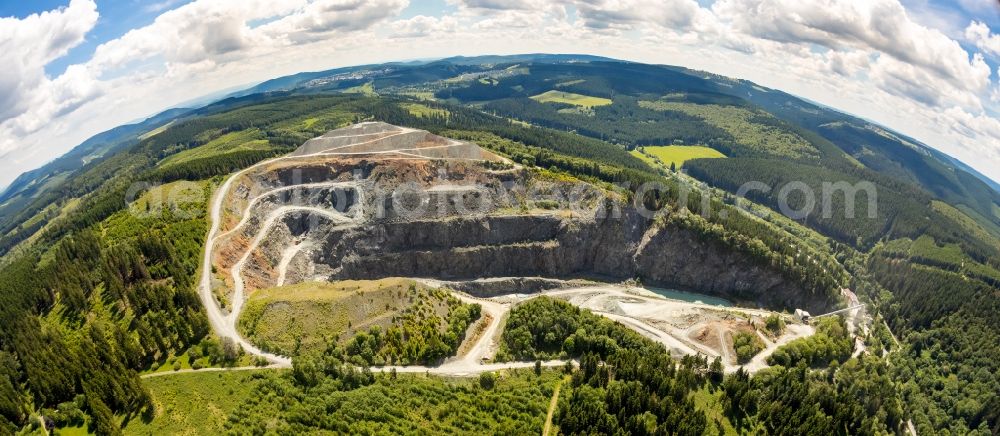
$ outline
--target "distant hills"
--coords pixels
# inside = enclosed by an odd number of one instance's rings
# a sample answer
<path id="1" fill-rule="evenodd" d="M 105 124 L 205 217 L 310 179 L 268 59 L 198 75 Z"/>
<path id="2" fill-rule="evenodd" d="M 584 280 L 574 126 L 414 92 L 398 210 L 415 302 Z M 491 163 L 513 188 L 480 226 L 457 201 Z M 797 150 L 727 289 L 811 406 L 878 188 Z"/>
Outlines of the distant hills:
<path id="1" fill-rule="evenodd" d="M 979 222 L 989 221 L 1000 227 L 1000 185 L 962 162 L 909 137 L 861 119 L 752 82 L 674 66 L 648 65 L 596 56 L 572 54 L 527 54 L 503 56 L 452 57 L 438 60 L 362 65 L 279 77 L 225 96 L 220 103 L 257 95 L 343 93 L 359 92 L 369 88 L 373 93 L 435 99 L 456 104 L 473 104 L 490 112 L 543 126 L 572 131 L 632 148 L 657 143 L 706 144 L 734 157 L 781 159 L 792 156 L 766 152 L 766 145 L 753 151 L 731 133 L 719 128 L 720 118 L 737 113 L 727 108 L 746 107 L 774 117 L 770 122 L 759 116 L 753 120 L 807 139 L 814 164 L 846 161 L 881 178 L 917 186 L 930 196 L 959 207 Z M 179 118 L 205 112 L 212 104 L 201 111 L 170 109 L 138 123 L 121 126 L 92 137 L 63 156 L 35 170 L 24 173 L 0 194 L 0 237 L 38 211 L 45 200 L 31 208 L 31 203 L 54 189 L 71 173 L 138 142 L 141 135 Z M 584 95 L 613 99 L 617 103 L 585 114 L 574 108 L 532 101 L 528 98 L 554 89 Z M 694 109 L 697 105 L 719 111 L 714 122 Z M 665 110 L 648 110 L 650 102 L 660 102 Z"/>

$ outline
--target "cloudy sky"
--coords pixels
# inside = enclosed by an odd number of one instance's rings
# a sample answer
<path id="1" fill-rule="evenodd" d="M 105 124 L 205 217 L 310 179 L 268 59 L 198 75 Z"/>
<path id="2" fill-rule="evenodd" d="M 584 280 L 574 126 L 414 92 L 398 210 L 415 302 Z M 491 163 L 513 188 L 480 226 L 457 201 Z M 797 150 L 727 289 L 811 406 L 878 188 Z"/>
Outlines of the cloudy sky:
<path id="1" fill-rule="evenodd" d="M 18 175 L 63 154 L 89 136 L 220 90 L 232 89 L 290 73 L 376 62 L 462 55 L 540 52 L 594 54 L 649 63 L 674 64 L 752 80 L 876 121 L 910 135 L 960 159 L 996 180 L 1000 180 L 1000 11 L 997 0 L 439 0 L 150 0 L 0 0 L 0 93 L 0 188 Z"/>

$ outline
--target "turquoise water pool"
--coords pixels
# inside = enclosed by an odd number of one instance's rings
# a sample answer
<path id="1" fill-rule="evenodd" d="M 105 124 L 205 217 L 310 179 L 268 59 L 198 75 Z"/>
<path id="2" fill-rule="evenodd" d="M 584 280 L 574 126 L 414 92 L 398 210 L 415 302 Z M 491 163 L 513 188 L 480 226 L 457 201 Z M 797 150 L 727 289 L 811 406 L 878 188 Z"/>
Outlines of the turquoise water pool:
<path id="1" fill-rule="evenodd" d="M 732 302 L 722 298 L 695 293 L 663 288 L 651 287 L 644 287 L 650 291 L 666 298 L 688 302 L 698 302 L 711 305 L 726 307 L 731 307 L 733 306 Z"/>

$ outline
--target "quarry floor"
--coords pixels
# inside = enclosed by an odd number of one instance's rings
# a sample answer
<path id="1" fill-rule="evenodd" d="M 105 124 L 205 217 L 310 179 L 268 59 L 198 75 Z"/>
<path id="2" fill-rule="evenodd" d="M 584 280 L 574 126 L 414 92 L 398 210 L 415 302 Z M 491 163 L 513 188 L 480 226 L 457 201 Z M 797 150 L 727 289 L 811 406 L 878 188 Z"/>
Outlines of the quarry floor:
<path id="1" fill-rule="evenodd" d="M 710 360 L 721 356 L 726 372 L 732 372 L 739 368 L 732 351 L 732 335 L 739 331 L 750 331 L 759 336 L 765 348 L 743 367 L 751 373 L 766 367 L 766 359 L 778 346 L 815 333 L 812 327 L 796 322 L 790 316 L 784 315 L 787 327 L 781 336 L 771 337 L 761 332 L 762 320 L 775 312 L 756 309 L 714 306 L 706 304 L 666 299 L 641 287 L 613 284 L 555 289 L 533 294 L 516 294 L 484 299 L 457 292 L 456 296 L 467 302 L 480 304 L 489 323 L 478 335 L 470 335 L 471 344 L 463 344 L 464 354 L 449 359 L 436 366 L 376 367 L 374 371 L 421 372 L 446 375 L 469 375 L 500 369 L 534 366 L 534 362 L 516 362 L 492 363 L 507 315 L 513 305 L 543 295 L 564 300 L 621 323 L 648 338 L 662 344 L 676 357 L 687 355 L 705 355 Z M 245 299 L 242 274 L 243 265 L 271 224 L 284 214 L 303 208 L 280 208 L 270 214 L 241 259 L 229 271 L 234 284 L 232 303 L 228 311 L 220 307 L 213 293 L 213 252 L 216 242 L 244 224 L 249 217 L 249 210 L 265 193 L 250 199 L 239 225 L 224 232 L 221 227 L 225 201 L 236 179 L 252 170 L 284 160 L 347 154 L 339 151 L 323 150 L 309 154 L 287 155 L 262 162 L 231 175 L 218 190 L 210 204 L 210 228 L 203 260 L 199 295 L 206 308 L 213 331 L 220 337 L 232 339 L 248 353 L 268 359 L 272 367 L 291 367 L 291 358 L 263 351 L 240 335 L 235 327 Z M 359 224 L 360 211 L 350 214 L 305 207 L 313 212 L 326 214 L 339 222 Z M 404 159 L 413 159 L 412 148 L 372 152 Z M 380 139 L 411 133 L 412 129 L 403 129 L 397 133 L 382 135 Z M 548 361 L 545 366 L 563 365 L 566 361 Z M 450 143 L 435 148 L 457 147 L 463 144 Z M 284 283 L 284 271 L 280 271 L 280 284 Z M 365 138 L 368 134 L 342 136 Z M 354 147 L 371 141 L 358 140 Z"/>

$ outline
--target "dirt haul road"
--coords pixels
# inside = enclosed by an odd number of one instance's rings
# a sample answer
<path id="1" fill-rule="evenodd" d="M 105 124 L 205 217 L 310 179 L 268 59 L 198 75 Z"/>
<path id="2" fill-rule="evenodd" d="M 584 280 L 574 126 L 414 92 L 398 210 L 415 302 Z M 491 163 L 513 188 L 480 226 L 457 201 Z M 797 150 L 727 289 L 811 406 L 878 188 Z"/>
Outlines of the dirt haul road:
<path id="1" fill-rule="evenodd" d="M 379 155 L 380 159 L 409 160 L 430 158 L 420 154 L 421 150 L 469 146 L 451 139 L 444 145 L 420 148 L 386 148 L 368 151 L 338 151 L 373 145 L 380 147 L 395 137 L 421 132 L 417 130 L 388 126 L 394 129 L 361 134 L 324 135 L 323 140 L 335 143 L 352 138 L 363 140 L 303 154 L 292 154 L 264 161 L 237 172 L 226 179 L 213 198 L 210 207 L 210 227 L 203 259 L 199 296 L 206 309 L 212 328 L 218 336 L 231 339 L 249 353 L 266 359 L 274 367 L 291 367 L 291 358 L 263 351 L 241 336 L 236 327 L 245 299 L 243 269 L 251 255 L 279 219 L 289 214 L 307 212 L 345 226 L 362 225 L 364 220 L 363 200 L 345 212 L 310 206 L 281 206 L 268 213 L 246 249 L 229 271 L 234 285 L 231 312 L 225 313 L 216 302 L 212 290 L 212 257 L 218 241 L 245 228 L 254 215 L 253 209 L 267 198 L 297 188 L 353 188 L 361 199 L 365 195 L 360 185 L 354 182 L 305 183 L 272 189 L 250 198 L 240 212 L 240 221 L 231 229 L 221 233 L 223 211 L 227 197 L 236 180 L 256 169 L 282 161 L 295 161 L 335 156 Z M 681 354 L 727 355 L 693 342 L 673 329 L 663 330 L 650 322 L 670 321 L 667 314 L 693 307 L 718 309 L 714 306 L 665 299 L 648 291 L 610 285 L 606 286 L 556 290 L 524 297 L 529 299 L 542 294 L 568 299 L 575 304 L 617 321 Z M 377 371 L 418 372 L 452 375 L 465 375 L 505 368 L 531 367 L 533 362 L 483 364 L 495 351 L 495 343 L 511 305 L 493 300 L 478 299 L 455 293 L 463 301 L 479 304 L 491 318 L 490 322 L 465 355 L 451 358 L 438 366 L 376 367 Z M 796 338 L 813 334 L 809 326 L 799 326 L 769 345 L 746 366 L 751 372 L 766 366 L 764 361 L 778 346 Z M 285 284 L 284 276 L 291 258 L 302 246 L 285 247 L 278 269 L 280 284 Z M 772 312 L 752 309 L 726 308 L 733 311 L 765 317 Z M 344 131 L 372 129 L 372 123 L 362 123 Z M 480 160 L 466 157 L 437 157 L 433 159 L 466 160 Z M 564 361 L 549 361 L 546 366 L 562 365 Z M 735 371 L 738 366 L 727 364 L 726 371 Z"/>
<path id="2" fill-rule="evenodd" d="M 437 149 L 466 145 L 452 139 L 445 145 L 418 149 L 406 148 L 359 152 L 337 152 L 333 150 L 360 146 L 419 131 L 406 128 L 398 128 L 394 133 L 379 132 L 331 137 L 327 139 L 360 138 L 381 135 L 377 138 L 301 155 L 289 155 L 263 161 L 233 174 L 217 190 L 210 204 L 210 228 L 203 257 L 199 296 L 206 310 L 211 327 L 219 337 L 231 339 L 250 354 L 265 358 L 272 368 L 291 367 L 291 358 L 263 351 L 241 336 L 236 327 L 245 300 L 242 270 L 250 256 L 279 219 L 291 213 L 308 212 L 341 224 L 360 224 L 364 216 L 360 200 L 351 214 L 310 206 L 283 206 L 269 213 L 240 259 L 230 270 L 234 285 L 231 311 L 225 313 L 216 302 L 212 290 L 212 258 L 216 244 L 219 240 L 244 228 L 252 217 L 253 208 L 268 197 L 297 188 L 346 187 L 356 188 L 359 195 L 363 195 L 359 186 L 351 182 L 327 182 L 284 186 L 264 192 L 251 199 L 241 212 L 241 220 L 230 230 L 221 233 L 221 225 L 226 198 L 236 180 L 253 170 L 282 161 L 306 160 L 318 157 L 363 155 L 387 155 L 382 159 L 425 159 L 429 157 L 413 152 L 431 148 Z M 375 371 L 420 372 L 450 375 L 467 375 L 507 368 L 531 367 L 534 362 L 519 362 L 483 364 L 482 359 L 492 356 L 493 341 L 500 329 L 500 324 L 511 305 L 485 301 L 475 300 L 460 294 L 455 294 L 464 301 L 479 304 L 493 319 L 464 357 L 452 359 L 438 366 L 372 367 Z M 564 365 L 565 361 L 552 361 L 542 363 L 546 366 Z M 279 271 L 280 281 L 284 282 L 284 270 L 288 262 L 283 259 L 284 267 Z M 450 160 L 471 160 L 466 158 L 439 158 Z M 298 250 L 302 247 L 289 247 L 288 250 Z"/>

